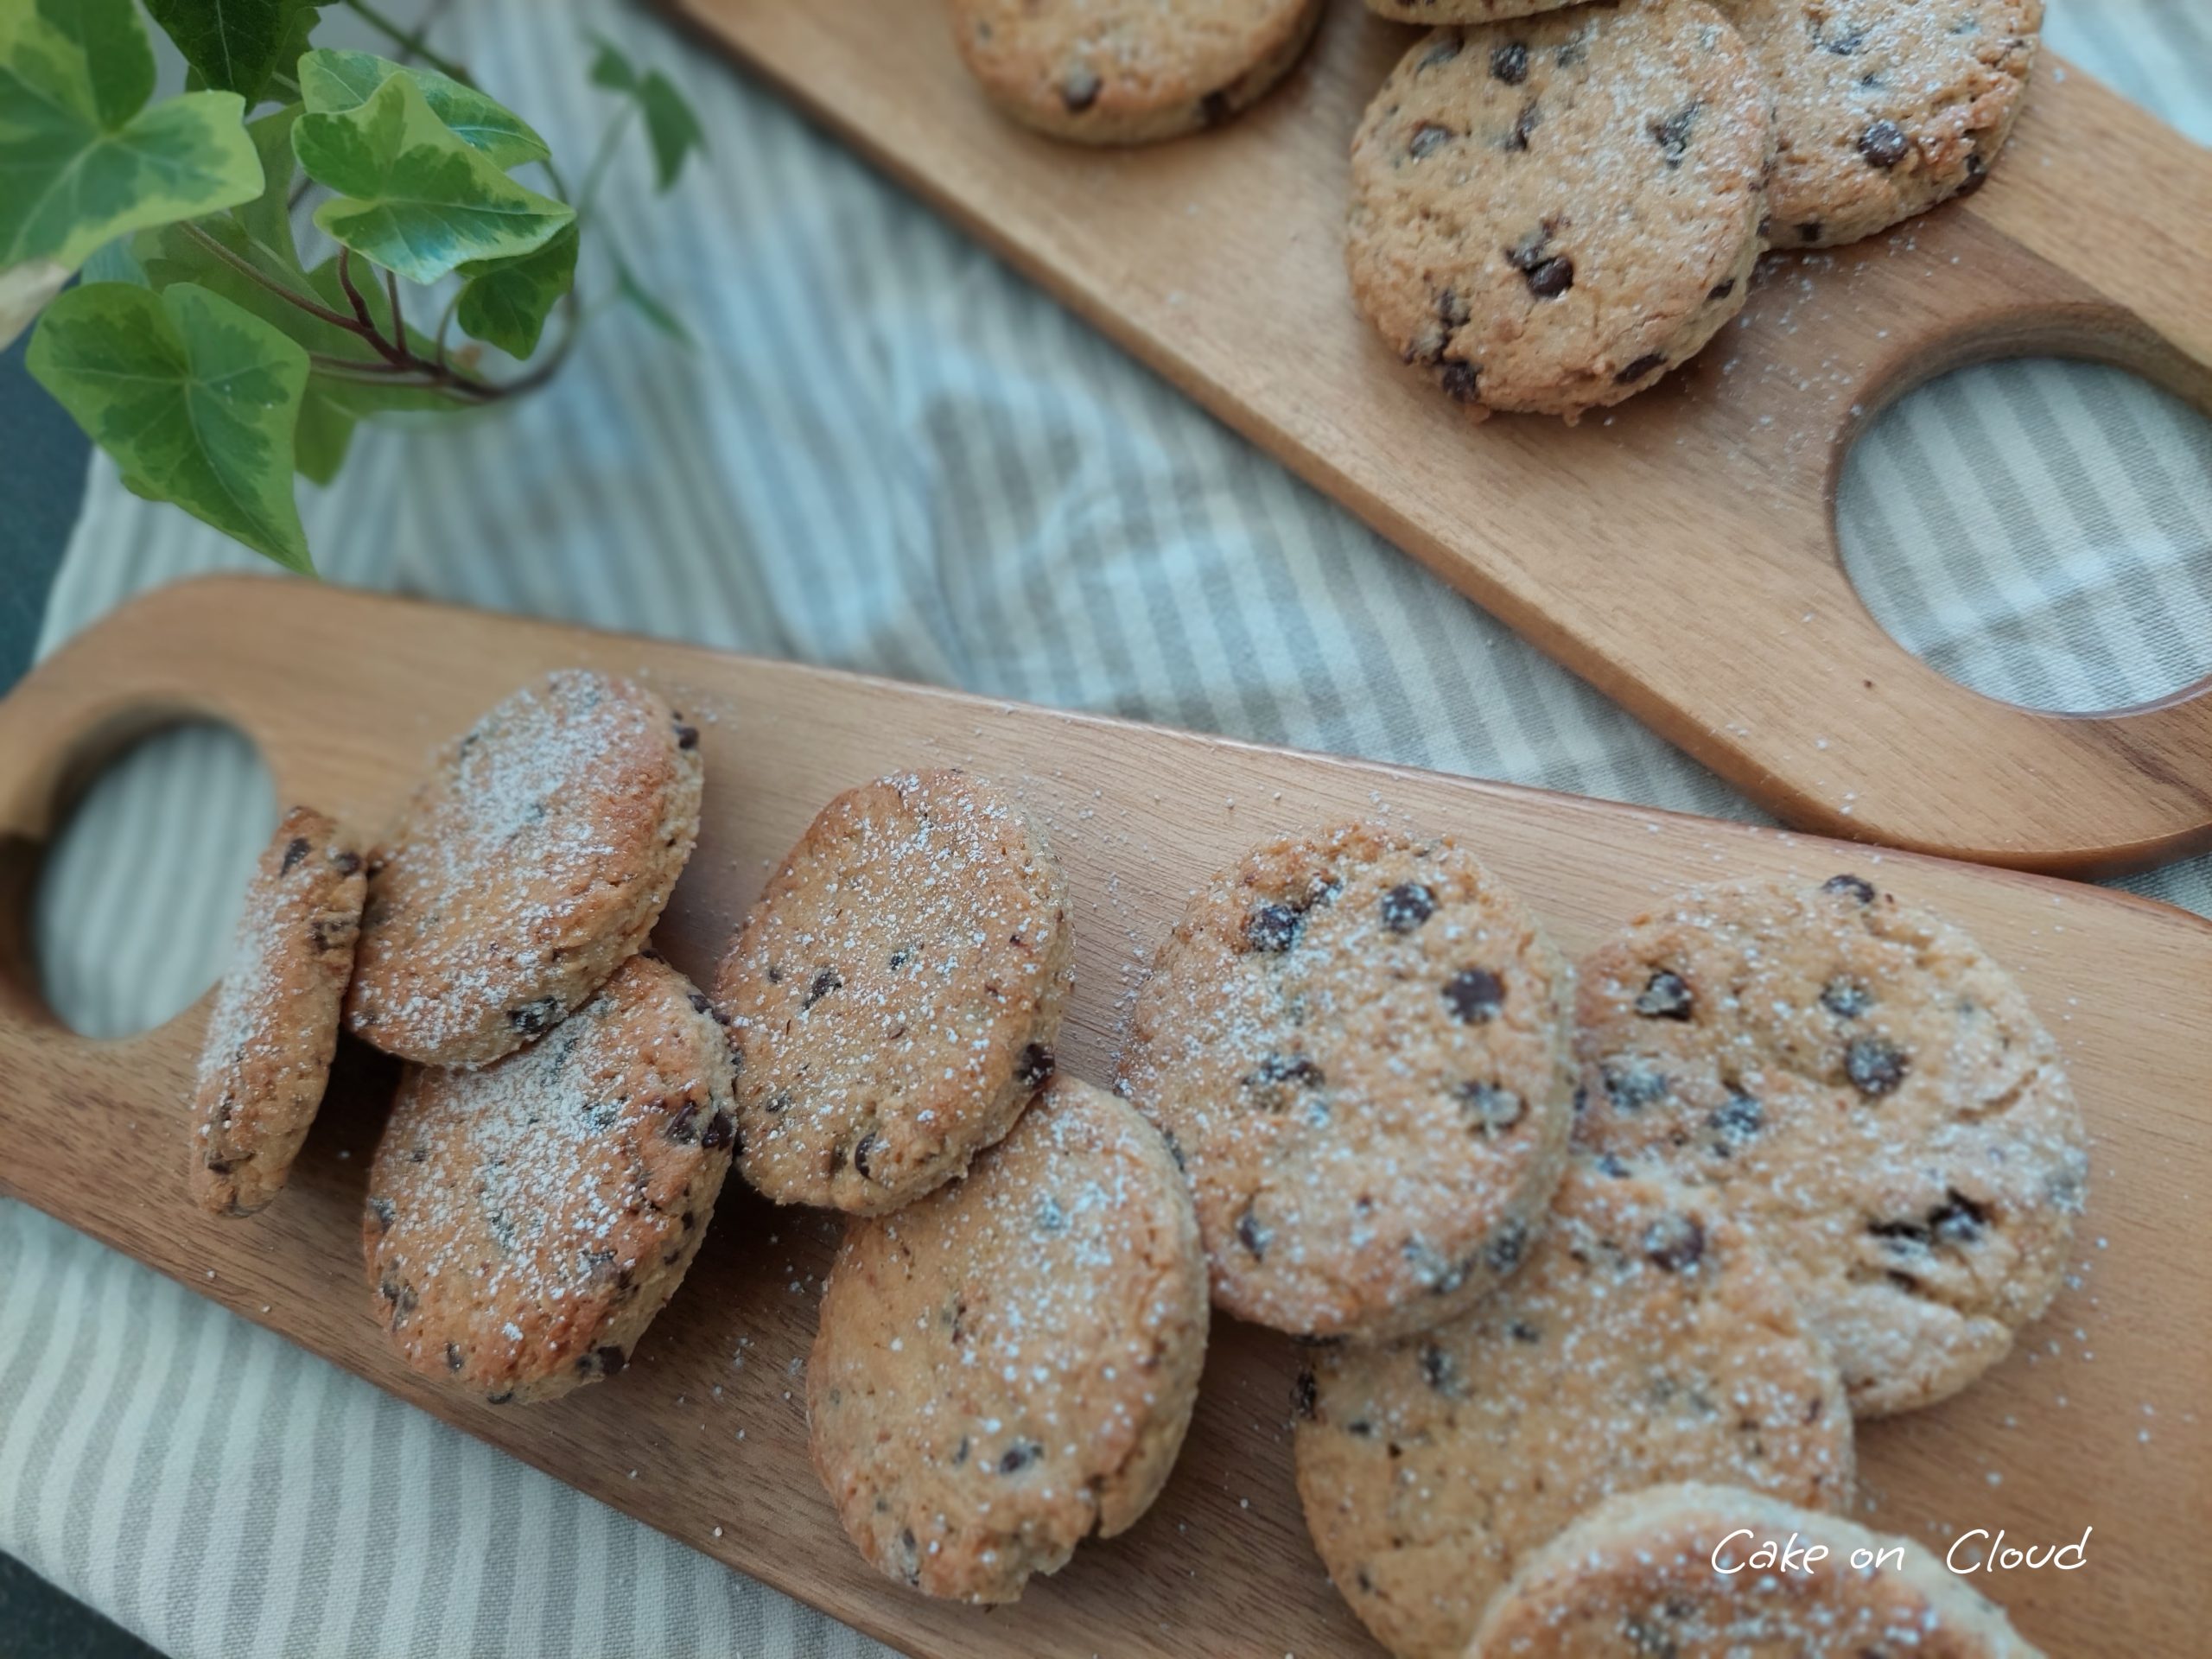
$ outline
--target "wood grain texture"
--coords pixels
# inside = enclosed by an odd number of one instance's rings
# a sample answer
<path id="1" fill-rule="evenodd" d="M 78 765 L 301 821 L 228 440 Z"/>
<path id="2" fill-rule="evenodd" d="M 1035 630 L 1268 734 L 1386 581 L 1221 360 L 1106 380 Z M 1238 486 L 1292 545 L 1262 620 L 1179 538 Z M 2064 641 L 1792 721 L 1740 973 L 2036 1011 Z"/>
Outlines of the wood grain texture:
<path id="1" fill-rule="evenodd" d="M 1942 1540 L 1941 1528 L 2001 1527 L 2042 1542 L 2095 1527 L 2088 1570 L 1992 1582 L 2025 1632 L 2056 1656 L 2190 1652 L 2212 1612 L 2199 1552 L 2212 1520 L 2212 1445 L 2200 1415 L 2212 1353 L 2212 1300 L 2201 1265 L 2212 1243 L 2212 926 L 2164 906 L 2095 889 L 1554 795 L 1252 747 L 713 652 L 267 580 L 231 579 L 174 587 L 114 614 L 35 671 L 0 711 L 0 1187 L 580 1489 L 916 1655 L 968 1659 L 1094 1655 L 1317 1659 L 1375 1651 L 1334 1597 L 1305 1537 L 1287 1463 L 1292 1345 L 1259 1330 L 1217 1323 L 1196 1429 L 1163 1501 L 1139 1526 L 995 1613 L 930 1604 L 874 1576 L 844 1540 L 807 1464 L 798 1373 L 835 1227 L 818 1213 L 773 1210 L 731 1186 L 693 1272 L 620 1378 L 547 1406 L 501 1409 L 441 1393 L 390 1355 L 363 1278 L 357 1229 L 367 1162 L 394 1074 L 354 1051 L 287 1191 L 257 1218 L 228 1223 L 198 1215 L 186 1194 L 189 1079 L 207 1002 L 143 1039 L 99 1046 L 61 1030 L 37 1005 L 19 942 L 29 873 L 67 798 L 129 732 L 187 714 L 232 720 L 260 745 L 283 800 L 307 800 L 371 826 L 388 822 L 430 750 L 507 692 L 552 667 L 579 664 L 643 676 L 700 724 L 708 771 L 702 836 L 657 942 L 702 981 L 762 880 L 823 801 L 855 782 L 916 764 L 966 764 L 1012 786 L 1042 816 L 1070 870 L 1077 979 L 1063 1062 L 1080 1076 L 1105 1078 L 1135 986 L 1196 882 L 1266 835 L 1358 814 L 1456 834 L 1526 894 L 1573 952 L 1684 883 L 1782 871 L 1818 879 L 1852 867 L 1961 919 L 2020 976 L 2069 1057 L 2096 1141 L 2081 1274 L 2027 1345 L 1991 1378 L 1940 1409 L 1867 1428 L 1861 1459 L 1873 1525 Z"/>
<path id="2" fill-rule="evenodd" d="M 1217 415 L 1534 642 L 1796 826 L 1980 861 L 2084 874 L 2152 864 L 2212 843 L 2212 696 L 2197 694 L 2110 718 L 2049 716 L 1985 698 L 1943 677 L 1889 639 L 1851 586 L 1833 530 L 1834 485 L 1849 443 L 1885 405 L 1937 373 L 1980 359 L 2044 353 L 2120 362 L 2203 407 L 2212 404 L 2212 286 L 2202 279 L 2212 207 L 2212 156 L 2080 73 L 2045 58 L 2009 152 L 1980 194 L 1853 249 L 1768 259 L 1745 318 L 1656 390 L 1572 429 L 1551 419 L 1500 417 L 1478 428 L 1396 359 L 1352 310 L 1340 251 L 1351 139 L 1361 111 L 1413 34 L 1338 3 L 1306 67 L 1257 110 L 1215 133 L 1143 150 L 1092 152 L 1018 131 L 988 110 L 953 53 L 941 5 L 910 0 L 665 0 L 662 2 Z"/>

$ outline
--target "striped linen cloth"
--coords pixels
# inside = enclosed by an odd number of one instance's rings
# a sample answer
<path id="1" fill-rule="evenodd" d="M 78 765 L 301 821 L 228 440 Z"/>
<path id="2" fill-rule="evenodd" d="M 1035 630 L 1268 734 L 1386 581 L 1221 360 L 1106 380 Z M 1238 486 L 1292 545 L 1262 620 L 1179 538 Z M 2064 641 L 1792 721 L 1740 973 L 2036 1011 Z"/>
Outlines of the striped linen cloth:
<path id="1" fill-rule="evenodd" d="M 1750 816 L 1732 792 L 1211 420 L 735 73 L 601 0 L 482 0 L 451 16 L 451 47 L 547 132 L 587 134 L 604 112 L 586 79 L 590 29 L 669 69 L 700 107 L 713 153 L 669 204 L 653 202 L 639 157 L 605 194 L 606 212 L 647 282 L 690 321 L 698 346 L 676 350 L 618 315 L 600 320 L 551 395 L 436 437 L 365 432 L 348 472 L 302 507 L 329 579 L 1236 734 L 1693 810 Z M 0 1546 L 175 1655 L 875 1655 L 876 1645 L 470 1440 L 20 1205 L 0 1205 Z M 2212 669 L 2212 442 L 2204 423 L 2114 372 L 2012 364 L 1953 378 L 1891 415 L 1854 455 L 1840 509 L 1855 576 L 1889 627 L 1949 672 L 1993 693 L 2056 708 L 2110 707 L 2166 692 Z M 233 734 L 192 730 L 143 747 L 100 781 L 54 852 L 35 920 L 51 1001 L 81 1030 L 124 1033 L 165 1020 L 219 972 L 238 891 L 276 805 L 249 746 Z M 2194 0 L 2052 0 L 2051 45 L 2204 141 L 2212 141 L 2212 20 Z M 140 503 L 99 463 L 47 621 L 48 650 L 137 589 L 256 561 L 175 512 Z M 2212 914 L 2212 860 L 2131 884 Z"/>

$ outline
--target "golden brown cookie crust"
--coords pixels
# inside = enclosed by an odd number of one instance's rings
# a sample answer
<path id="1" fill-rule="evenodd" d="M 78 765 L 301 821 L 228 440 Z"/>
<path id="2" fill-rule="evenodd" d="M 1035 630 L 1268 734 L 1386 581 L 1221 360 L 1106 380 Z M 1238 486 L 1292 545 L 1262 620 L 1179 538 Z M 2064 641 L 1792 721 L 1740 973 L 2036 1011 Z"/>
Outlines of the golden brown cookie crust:
<path id="1" fill-rule="evenodd" d="M 1465 1319 L 1385 1349 L 1343 1349 L 1320 1357 L 1298 1389 L 1297 1474 L 1308 1528 L 1338 1588 L 1382 1644 L 1408 1659 L 1460 1659 L 1487 1603 L 1524 1560 L 1604 1497 L 1668 1479 L 1714 1478 L 1816 1509 L 1848 1507 L 1854 1469 L 1852 1420 L 1833 1361 L 1803 1323 L 1785 1280 L 1707 1192 L 1605 1173 L 1582 1160 L 1565 1178 L 1547 1230 L 1522 1269 Z"/>
<path id="2" fill-rule="evenodd" d="M 1053 1068 L 1053 1049 L 1070 984 L 1072 944 L 1065 879 L 1039 826 L 1013 799 L 969 773 L 947 768 L 885 779 L 847 792 L 824 808 L 766 886 L 721 967 L 715 994 L 738 1056 L 744 1176 L 777 1202 L 830 1205 L 856 1214 L 884 1214 L 959 1174 L 976 1154 L 1005 1135 Z"/>
<path id="3" fill-rule="evenodd" d="M 1768 190 L 1769 239 L 1778 247 L 1835 246 L 1859 240 L 1979 186 L 1986 180 L 2020 111 L 2037 51 L 2043 10 L 2041 0 L 1715 0 L 1747 37 L 1778 91 L 1777 164 Z"/>
<path id="4" fill-rule="evenodd" d="M 1224 121 L 1260 99 L 1295 66 L 1324 14 L 1323 0 L 950 0 L 954 39 L 969 71 L 1001 111 L 1026 125 L 1063 139 L 1107 145 L 1160 141 Z"/>
<path id="5" fill-rule="evenodd" d="M 283 1185 L 323 1098 L 339 1035 L 341 1001 L 351 974 L 366 884 L 359 846 L 330 819 L 311 809 L 296 805 L 288 812 L 263 855 L 244 901 L 232 963 L 210 1014 L 197 1076 L 190 1179 L 195 1201 L 211 1214 L 242 1216 L 263 1208 Z"/>
<path id="6" fill-rule="evenodd" d="M 1568 970 L 1518 898 L 1448 838 L 1428 842 L 1375 825 L 1355 823 L 1262 845 L 1199 893 L 1163 949 L 1135 1006 L 1116 1087 L 1168 1135 L 1191 1179 L 1217 1306 L 1241 1317 L 1303 1335 L 1378 1340 L 1448 1319 L 1515 1268 L 1534 1237 L 1563 1166 L 1568 1128 Z"/>
<path id="7" fill-rule="evenodd" d="M 1627 1654 L 1667 1654 L 1675 1659 L 1732 1659 L 1745 1654 L 1789 1656 L 1789 1659 L 1853 1659 L 1909 1651 L 1916 1659 L 2041 1659 L 2041 1653 L 2013 1633 L 2004 1615 L 1914 1540 L 1878 1535 L 1837 1516 L 1798 1509 L 1769 1496 L 1719 1485 L 1675 1484 L 1621 1496 L 1604 1504 L 1533 1558 L 1490 1609 L 1468 1656 L 1486 1659 L 1621 1659 Z M 1770 1540 L 1777 1551 L 1791 1538 L 1830 1553 L 1808 1568 L 1771 1572 L 1750 1564 L 1753 1551 Z M 1863 1571 L 1851 1566 L 1855 1551 L 1878 1564 Z"/>
<path id="8" fill-rule="evenodd" d="M 2054 1042 L 2012 978 L 1959 929 L 1848 873 L 1821 884 L 1766 881 L 1690 892 L 1635 922 L 1582 965 L 1577 1039 L 1586 1103 L 1576 1132 L 1586 1146 L 1710 1185 L 1792 1279 L 1813 1325 L 1833 1345 L 1858 1414 L 1881 1415 L 1927 1405 L 1959 1390 L 2006 1353 L 2017 1331 L 2042 1314 L 2061 1281 L 2088 1178 L 2085 1132 Z"/>
<path id="9" fill-rule="evenodd" d="M 735 1128 L 726 1041 L 702 995 L 664 963 L 635 957 L 563 1024 L 525 1050 L 480 1070 L 408 1068 L 372 1166 L 362 1237 L 376 1311 L 402 1357 L 418 1373 L 505 1403 L 550 1399 L 616 1370 L 680 1281 L 702 1237 L 731 1156 Z"/>
<path id="10" fill-rule="evenodd" d="M 346 1006 L 349 1028 L 372 1045 L 422 1065 L 474 1065 L 499 1058 L 555 1025 L 645 944 L 696 840 L 702 779 L 696 732 L 653 693 L 626 679 L 570 669 L 507 698 L 436 758 L 432 774 L 374 858 L 354 981 Z"/>
<path id="11" fill-rule="evenodd" d="M 1141 1516 L 1165 1483 L 1191 1421 L 1208 1325 L 1205 1275 L 1189 1197 L 1160 1135 L 1122 1101 L 1063 1075 L 965 1178 L 888 1217 L 850 1223 L 827 1285 L 806 1382 L 812 1458 L 848 1533 L 876 1568 L 931 1595 L 988 1603 L 1015 1599 L 1032 1573 L 1056 1572 L 1086 1535 L 1113 1536 Z"/>
<path id="12" fill-rule="evenodd" d="M 1346 264 L 1357 305 L 1393 348 L 1472 411 L 1516 410 L 1576 416 L 1631 396 L 1694 353 L 1742 307 L 1761 244 L 1764 176 L 1773 149 L 1772 93 L 1742 36 L 1703 0 L 1631 0 L 1618 8 L 1586 8 L 1480 27 L 1440 29 L 1414 46 L 1370 104 L 1353 144 Z"/>

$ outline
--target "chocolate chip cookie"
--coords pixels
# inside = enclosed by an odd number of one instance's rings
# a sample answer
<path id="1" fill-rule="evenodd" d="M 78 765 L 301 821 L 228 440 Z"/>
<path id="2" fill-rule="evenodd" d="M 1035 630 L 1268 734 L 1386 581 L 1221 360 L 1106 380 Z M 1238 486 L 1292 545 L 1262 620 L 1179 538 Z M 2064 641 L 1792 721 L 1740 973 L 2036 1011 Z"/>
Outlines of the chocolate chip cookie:
<path id="1" fill-rule="evenodd" d="M 1878 1535 L 1834 1516 L 1806 1511 L 1767 1495 L 1721 1485 L 1671 1484 L 1618 1497 L 1599 1508 L 1531 1559 L 1489 1611 L 1470 1653 L 1489 1659 L 1618 1659 L 1663 1655 L 1669 1659 L 1734 1659 L 1756 1653 L 1798 1659 L 1861 1659 L 1909 1653 L 1919 1659 L 2042 1659 L 2010 1626 L 2004 1615 L 1914 1540 Z M 1751 1559 L 1764 1541 L 1778 1552 L 1791 1539 L 1829 1553 L 1808 1567 L 1769 1570 Z M 1854 1552 L 1874 1565 L 1853 1567 Z"/>
<path id="2" fill-rule="evenodd" d="M 1747 37 L 1778 91 L 1777 165 L 1769 186 L 1770 241 L 1780 247 L 1832 246 L 1856 241 L 1979 186 L 1986 177 L 2019 112 L 2038 44 L 2042 0 L 1714 0 Z"/>
<path id="3" fill-rule="evenodd" d="M 1414 1659 L 1460 1659 L 1488 1601 L 1529 1556 L 1604 1497 L 1664 1480 L 1710 1477 L 1818 1509 L 1848 1507 L 1854 1465 L 1851 1417 L 1833 1360 L 1803 1323 L 1784 1278 L 1708 1192 L 1612 1173 L 1583 1160 L 1567 1173 L 1547 1230 L 1522 1270 L 1466 1318 L 1388 1348 L 1335 1350 L 1300 1379 L 1295 1399 L 1298 1484 L 1310 1531 L 1338 1588 L 1385 1647 Z"/>
<path id="4" fill-rule="evenodd" d="M 1442 1322 L 1477 1300 L 1519 1265 L 1535 1237 L 1564 1161 L 1569 1115 L 1568 972 L 1535 921 L 1506 887 L 1450 840 L 1424 841 L 1372 824 L 1353 823 L 1262 845 L 1198 893 L 1163 950 L 1137 1001 L 1120 1067 L 1119 1090 L 1166 1133 L 1192 1181 L 1217 1305 L 1241 1317 L 1302 1335 L 1379 1340 Z"/>
<path id="5" fill-rule="evenodd" d="M 1765 212 L 1764 181 L 1773 149 L 1772 93 L 1744 38 L 1704 0 L 1628 0 L 1628 3 L 1433 33 L 1413 48 L 1372 101 L 1354 142 L 1346 262 L 1356 302 L 1392 347 L 1472 411 L 1522 410 L 1575 417 L 1633 395 L 1696 353 L 1745 303 Z"/>
<path id="6" fill-rule="evenodd" d="M 1070 984 L 1072 944 L 1064 877 L 1039 826 L 1012 800 L 970 774 L 950 768 L 889 778 L 849 791 L 826 806 L 766 887 L 721 967 L 715 995 L 736 1050 L 745 1177 L 770 1198 L 874 1215 L 896 1208 L 959 1173 L 978 1151 L 1002 1137 L 1054 1069 L 1053 1047 Z"/>
<path id="7" fill-rule="evenodd" d="M 354 981 L 346 1006 L 349 1028 L 372 1045 L 419 1064 L 484 1065 L 513 1051 L 559 1022 L 645 943 L 696 840 L 702 780 L 697 733 L 653 693 L 626 679 L 565 670 L 503 702 L 436 759 L 433 774 L 374 857 Z"/>
<path id="8" fill-rule="evenodd" d="M 1016 1599 L 1031 1574 L 1057 1571 L 1086 1535 L 1112 1536 L 1135 1522 L 1157 1496 L 1176 1458 L 1195 1403 L 1208 1321 L 1205 1276 L 1189 1196 L 1160 1135 L 1122 1101 L 1062 1076 L 966 1177 L 888 1217 L 850 1223 L 826 1287 L 806 1382 L 812 1459 L 849 1534 L 874 1567 L 930 1595 L 987 1603 Z"/>
<path id="9" fill-rule="evenodd" d="M 353 967 L 365 883 L 362 857 L 353 840 L 321 813 L 297 805 L 284 816 L 246 892 L 232 961 L 208 1019 L 197 1077 L 191 1182 L 196 1202 L 211 1213 L 241 1217 L 264 1207 L 283 1185 L 324 1096 L 339 1035 L 341 1001 Z"/>
<path id="10" fill-rule="evenodd" d="M 1709 1187 L 1789 1274 L 1813 1325 L 1833 1345 L 1858 1414 L 1883 1415 L 1932 1403 L 1958 1390 L 2007 1352 L 2016 1332 L 2045 1311 L 2063 1272 L 2088 1176 L 2085 1132 L 2055 1045 L 2012 978 L 1957 928 L 1848 873 L 1816 886 L 1771 881 L 1690 892 L 1637 921 L 1586 960 L 1580 973 L 1578 1045 L 1585 1083 L 1577 1136 L 1594 1151 L 1652 1164 Z"/>
<path id="11" fill-rule="evenodd" d="M 1158 141 L 1221 122 L 1257 101 L 1294 67 L 1322 17 L 1324 0 L 950 0 L 955 40 L 965 63 L 995 105 L 1013 119 L 1058 137 L 1103 145 Z"/>
<path id="12" fill-rule="evenodd" d="M 730 1161 L 736 1133 L 726 1042 L 702 995 L 658 958 L 634 957 L 559 1027 L 524 1051 L 478 1070 L 409 1067 L 370 1169 L 363 1240 L 376 1313 L 405 1363 L 422 1374 L 503 1403 L 547 1400 L 617 1371 L 693 1261 Z"/>
<path id="13" fill-rule="evenodd" d="M 1579 3 L 1583 0 L 1365 0 L 1369 10 L 1380 16 L 1407 22 L 1433 26 L 1481 23 L 1532 16 Z"/>

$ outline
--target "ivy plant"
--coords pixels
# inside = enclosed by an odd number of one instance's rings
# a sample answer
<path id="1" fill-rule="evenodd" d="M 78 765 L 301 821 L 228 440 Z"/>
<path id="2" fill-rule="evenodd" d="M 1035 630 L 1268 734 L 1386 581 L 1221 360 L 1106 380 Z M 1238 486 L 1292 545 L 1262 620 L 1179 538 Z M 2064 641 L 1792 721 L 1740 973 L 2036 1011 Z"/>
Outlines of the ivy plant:
<path id="1" fill-rule="evenodd" d="M 358 423 L 380 415 L 482 408 L 541 386 L 559 370 L 585 320 L 576 277 L 599 182 L 633 122 L 642 121 L 659 190 L 672 187 L 703 135 L 674 84 L 600 40 L 591 79 L 619 100 L 573 194 L 545 138 L 426 43 L 364 0 L 143 0 L 188 66 L 182 92 L 156 99 L 156 59 L 138 0 L 0 0 L 0 346 L 36 316 L 28 367 L 144 497 L 173 503 L 285 567 L 314 570 L 295 496 L 295 475 L 326 484 L 338 473 Z M 660 331 L 682 338 L 682 326 L 607 246 L 607 293 Z M 395 58 L 314 45 L 322 11 L 344 9 L 392 42 Z M 486 346 L 516 366 L 488 368 Z"/>

